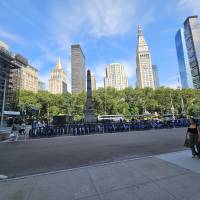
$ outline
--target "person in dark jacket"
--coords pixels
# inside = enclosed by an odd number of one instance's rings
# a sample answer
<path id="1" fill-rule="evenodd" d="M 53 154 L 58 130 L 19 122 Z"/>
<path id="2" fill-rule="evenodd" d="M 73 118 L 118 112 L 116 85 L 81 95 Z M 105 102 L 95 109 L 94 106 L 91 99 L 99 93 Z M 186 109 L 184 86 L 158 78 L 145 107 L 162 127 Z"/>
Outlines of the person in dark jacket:
<path id="1" fill-rule="evenodd" d="M 190 124 L 187 131 L 189 133 L 190 139 L 190 145 L 193 157 L 198 156 L 199 159 L 200 157 L 200 129 L 196 122 L 196 121 L 193 117 L 190 121 Z"/>

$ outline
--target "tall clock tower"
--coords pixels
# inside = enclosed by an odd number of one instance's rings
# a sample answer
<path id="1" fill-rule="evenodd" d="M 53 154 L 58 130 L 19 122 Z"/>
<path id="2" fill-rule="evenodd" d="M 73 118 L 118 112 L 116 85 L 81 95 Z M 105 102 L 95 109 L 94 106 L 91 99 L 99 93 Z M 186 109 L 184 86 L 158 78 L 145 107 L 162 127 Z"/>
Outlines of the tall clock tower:
<path id="1" fill-rule="evenodd" d="M 149 87 L 155 89 L 155 86 L 153 72 L 152 64 L 150 51 L 148 46 L 144 38 L 141 27 L 139 25 L 138 30 L 138 42 L 136 54 L 136 60 L 137 68 L 136 66 L 137 82 L 137 86 L 138 88 L 142 88 Z"/>

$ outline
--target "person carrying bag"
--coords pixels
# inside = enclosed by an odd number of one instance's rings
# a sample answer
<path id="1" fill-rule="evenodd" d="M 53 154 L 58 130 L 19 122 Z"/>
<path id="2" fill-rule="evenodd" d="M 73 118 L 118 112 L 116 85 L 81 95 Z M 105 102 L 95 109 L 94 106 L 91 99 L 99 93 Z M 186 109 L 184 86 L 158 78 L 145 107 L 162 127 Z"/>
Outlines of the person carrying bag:
<path id="1" fill-rule="evenodd" d="M 196 121 L 193 117 L 190 121 L 190 124 L 187 131 L 185 141 L 184 146 L 192 148 L 191 149 L 193 157 L 198 156 L 196 157 L 200 158 L 200 129 L 196 122 Z"/>

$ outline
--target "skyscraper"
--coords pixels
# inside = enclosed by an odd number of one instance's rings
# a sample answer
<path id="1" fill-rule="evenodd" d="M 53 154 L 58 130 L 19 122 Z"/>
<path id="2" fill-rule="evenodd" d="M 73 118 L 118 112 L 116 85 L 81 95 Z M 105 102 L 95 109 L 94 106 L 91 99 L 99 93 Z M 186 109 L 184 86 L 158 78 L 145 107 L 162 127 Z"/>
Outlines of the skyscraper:
<path id="1" fill-rule="evenodd" d="M 121 90 L 126 88 L 127 86 L 128 88 L 128 79 L 125 73 L 124 65 L 123 65 L 119 63 L 112 63 L 108 65 L 106 69 L 106 76 L 104 80 L 104 87 L 112 87 L 118 89 L 116 90 Z"/>
<path id="2" fill-rule="evenodd" d="M 67 92 L 67 79 L 66 74 L 63 68 L 62 67 L 61 63 L 60 58 L 59 58 L 54 69 L 51 72 L 48 84 L 48 88 L 49 92 L 53 93 L 54 94 L 62 94 L 66 92 Z"/>
<path id="3" fill-rule="evenodd" d="M 190 16 L 185 20 L 184 25 L 184 33 L 186 44 L 187 51 L 189 60 L 190 67 L 192 78 L 194 88 L 199 89 L 200 89 L 200 24 L 198 20 L 198 16 Z"/>
<path id="4" fill-rule="evenodd" d="M 86 90 L 86 80 L 85 63 L 85 57 L 81 48 L 79 44 L 74 44 L 76 45 L 71 45 L 71 81 L 72 93 L 74 94 L 81 93 L 81 92 Z"/>
<path id="5" fill-rule="evenodd" d="M 159 83 L 159 78 L 157 65 L 152 65 L 153 75 L 154 82 L 155 88 L 158 88 L 160 86 Z"/>
<path id="6" fill-rule="evenodd" d="M 184 29 L 183 28 L 179 29 L 175 37 L 175 40 L 177 55 L 179 67 L 179 71 L 181 82 L 182 88 L 193 88 L 193 85 L 191 73 L 189 62 L 186 45 L 184 33 Z"/>
<path id="7" fill-rule="evenodd" d="M 140 26 L 138 28 L 138 43 L 136 55 L 136 61 L 137 65 L 136 69 L 137 79 L 137 86 L 138 88 L 142 88 L 149 87 L 154 89 L 155 88 L 153 72 L 152 67 L 151 55 L 150 54 L 149 48 L 143 36 L 142 30 Z"/>
<path id="8" fill-rule="evenodd" d="M 96 90 L 96 79 L 94 74 L 92 72 L 91 75 L 91 85 L 92 91 Z"/>
<path id="9" fill-rule="evenodd" d="M 41 81 L 38 81 L 38 90 L 41 91 L 45 91 L 46 90 L 46 86 L 45 82 Z"/>

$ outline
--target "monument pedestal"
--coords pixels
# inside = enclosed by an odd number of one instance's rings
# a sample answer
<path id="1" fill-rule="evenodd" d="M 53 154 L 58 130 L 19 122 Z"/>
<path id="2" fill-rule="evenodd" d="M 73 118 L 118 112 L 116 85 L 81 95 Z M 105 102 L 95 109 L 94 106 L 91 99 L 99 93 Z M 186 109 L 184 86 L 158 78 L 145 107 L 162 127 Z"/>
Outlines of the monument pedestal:
<path id="1" fill-rule="evenodd" d="M 87 110 L 85 114 L 85 122 L 88 123 L 93 123 L 97 122 L 97 119 L 94 113 L 94 111 L 92 108 L 91 110 Z"/>

